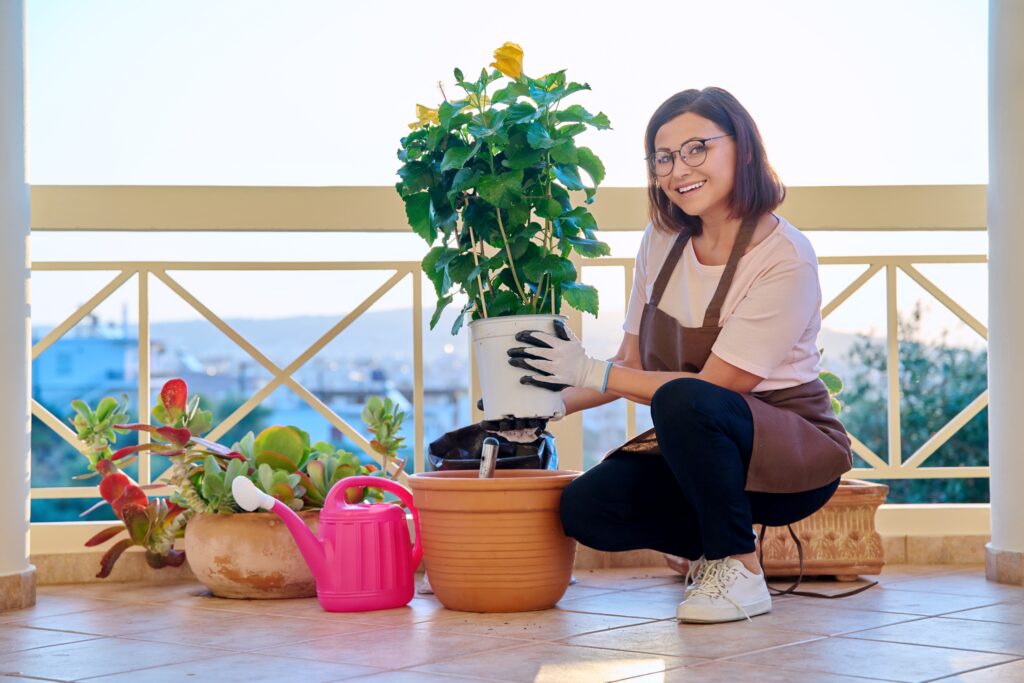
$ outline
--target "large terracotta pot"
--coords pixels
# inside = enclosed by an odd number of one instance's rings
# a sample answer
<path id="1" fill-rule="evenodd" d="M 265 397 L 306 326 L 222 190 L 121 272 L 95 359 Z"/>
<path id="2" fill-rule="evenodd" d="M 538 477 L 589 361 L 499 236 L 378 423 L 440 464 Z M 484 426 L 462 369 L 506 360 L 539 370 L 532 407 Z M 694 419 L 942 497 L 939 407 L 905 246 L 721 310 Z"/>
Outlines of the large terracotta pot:
<path id="1" fill-rule="evenodd" d="M 226 598 L 246 598 L 251 599 L 312 597 L 316 595 L 314 579 L 290 534 L 280 519 L 270 511 L 232 514 L 197 514 L 190 519 L 186 527 L 185 546 L 187 560 L 195 576 L 216 596 Z M 298 513 L 313 532 L 317 532 L 319 510 L 309 510 Z"/>
<path id="2" fill-rule="evenodd" d="M 413 475 L 409 479 L 419 513 L 426 571 L 436 597 L 449 609 L 473 612 L 515 612 L 547 609 L 554 606 L 565 592 L 571 578 L 576 542 L 564 534 L 559 515 L 561 491 L 580 473 L 560 470 L 497 470 L 493 479 L 479 479 L 476 471 L 440 471 Z"/>
<path id="3" fill-rule="evenodd" d="M 841 579 L 854 579 L 861 574 L 878 575 L 884 564 L 881 538 L 875 527 L 875 517 L 878 507 L 885 502 L 888 491 L 887 485 L 854 479 L 842 480 L 836 492 L 825 506 L 810 516 L 792 525 L 803 546 L 804 552 L 803 575 L 834 575 Z M 774 527 L 767 530 L 763 545 L 765 573 L 771 576 L 795 576 L 799 574 L 800 565 L 796 546 L 785 527 Z"/>

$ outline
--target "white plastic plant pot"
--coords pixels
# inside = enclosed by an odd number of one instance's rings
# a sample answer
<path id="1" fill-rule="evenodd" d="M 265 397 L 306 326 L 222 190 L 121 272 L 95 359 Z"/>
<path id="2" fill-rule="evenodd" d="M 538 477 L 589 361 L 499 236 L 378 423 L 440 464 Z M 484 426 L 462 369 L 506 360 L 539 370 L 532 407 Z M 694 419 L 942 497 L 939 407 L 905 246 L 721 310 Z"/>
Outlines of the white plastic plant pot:
<path id="1" fill-rule="evenodd" d="M 532 417 L 550 418 L 564 415 L 564 407 L 559 393 L 519 382 L 521 378 L 531 372 L 508 365 L 508 348 L 526 346 L 523 342 L 516 341 L 515 336 L 519 331 L 538 330 L 554 335 L 554 319 L 566 320 L 565 316 L 548 315 L 521 315 L 475 320 L 469 326 L 476 361 L 484 408 L 484 420 L 494 420 L 509 417 L 527 418 Z"/>

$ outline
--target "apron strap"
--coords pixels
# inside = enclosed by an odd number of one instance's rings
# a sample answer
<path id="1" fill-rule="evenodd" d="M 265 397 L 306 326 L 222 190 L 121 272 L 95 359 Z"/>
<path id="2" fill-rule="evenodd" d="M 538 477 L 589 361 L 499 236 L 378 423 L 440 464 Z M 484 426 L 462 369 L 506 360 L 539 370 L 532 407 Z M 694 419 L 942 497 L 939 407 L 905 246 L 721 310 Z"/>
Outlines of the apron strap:
<path id="1" fill-rule="evenodd" d="M 739 261 L 750 242 L 756 227 L 756 220 L 748 218 L 741 226 L 718 286 L 709 304 L 705 314 L 703 327 L 720 327 L 721 309 L 732 282 Z"/>
<path id="2" fill-rule="evenodd" d="M 803 545 L 791 525 L 786 525 L 790 535 L 796 545 L 799 561 L 799 573 L 795 583 L 783 590 L 776 589 L 768 585 L 769 592 L 774 596 L 793 595 L 830 599 L 844 598 L 858 594 L 878 584 L 877 580 L 855 589 L 839 593 L 831 594 L 797 590 L 803 578 L 804 560 Z M 767 526 L 762 524 L 758 534 L 757 544 L 758 548 L 758 560 L 764 574 L 763 542 Z"/>
<path id="3" fill-rule="evenodd" d="M 657 307 L 667 286 L 669 280 L 677 264 L 680 260 L 685 247 L 690 238 L 690 231 L 684 228 L 681 231 L 670 250 L 668 255 L 656 279 L 649 304 Z"/>

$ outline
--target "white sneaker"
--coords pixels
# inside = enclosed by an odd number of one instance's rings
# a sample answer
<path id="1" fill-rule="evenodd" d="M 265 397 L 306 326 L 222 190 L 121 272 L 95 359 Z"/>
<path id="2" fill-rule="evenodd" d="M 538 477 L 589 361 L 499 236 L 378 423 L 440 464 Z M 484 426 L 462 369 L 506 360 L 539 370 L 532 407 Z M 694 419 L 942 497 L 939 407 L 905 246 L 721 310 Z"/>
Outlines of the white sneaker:
<path id="1" fill-rule="evenodd" d="M 694 560 L 668 554 L 664 554 L 667 565 L 676 572 L 683 576 L 684 588 L 684 596 L 689 595 L 691 591 L 697 587 L 703 574 L 705 559 L 703 555 L 699 558 Z"/>
<path id="2" fill-rule="evenodd" d="M 747 619 L 771 611 L 771 599 L 763 573 L 754 574 L 747 570 L 740 561 L 732 558 L 705 561 L 699 584 L 688 593 L 677 609 L 678 621 L 700 623 L 717 623 Z"/>

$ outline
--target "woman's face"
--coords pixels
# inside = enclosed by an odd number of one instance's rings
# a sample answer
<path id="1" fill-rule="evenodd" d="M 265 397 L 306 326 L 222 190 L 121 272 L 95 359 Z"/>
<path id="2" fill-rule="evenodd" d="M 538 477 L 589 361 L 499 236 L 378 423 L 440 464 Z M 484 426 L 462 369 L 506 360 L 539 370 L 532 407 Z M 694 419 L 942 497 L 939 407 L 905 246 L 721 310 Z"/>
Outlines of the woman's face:
<path id="1" fill-rule="evenodd" d="M 723 137 L 705 143 L 706 151 L 705 161 L 695 168 L 680 161 L 678 153 L 681 147 L 694 141 L 719 136 L 726 133 L 711 121 L 690 111 L 676 117 L 663 125 L 658 131 L 655 138 L 655 151 L 676 152 L 672 172 L 665 177 L 655 177 L 659 186 L 672 202 L 688 215 L 706 217 L 719 214 L 728 215 L 730 198 L 734 183 L 736 159 L 736 150 L 733 136 Z M 683 188 L 692 188 L 683 193 Z"/>

